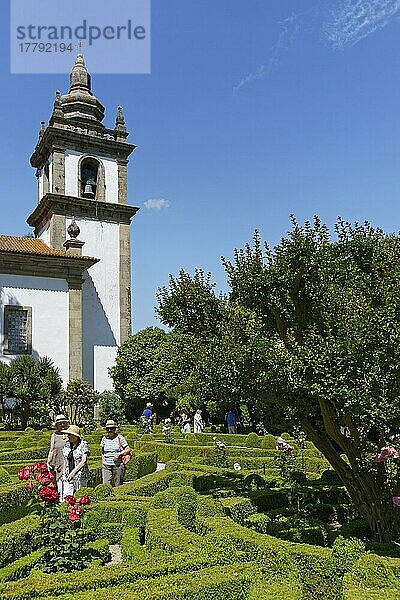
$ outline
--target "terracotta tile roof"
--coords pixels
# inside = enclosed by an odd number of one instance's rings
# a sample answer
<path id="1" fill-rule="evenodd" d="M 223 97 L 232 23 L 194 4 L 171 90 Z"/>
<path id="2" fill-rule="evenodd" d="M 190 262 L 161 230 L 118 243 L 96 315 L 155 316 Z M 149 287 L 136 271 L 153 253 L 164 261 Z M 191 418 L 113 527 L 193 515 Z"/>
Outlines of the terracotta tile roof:
<path id="1" fill-rule="evenodd" d="M 53 249 L 47 246 L 44 242 L 39 239 L 28 237 L 24 237 L 0 235 L 0 253 L 12 253 L 36 255 L 52 257 L 59 257 L 73 259 L 88 260 L 92 261 L 97 259 L 85 256 L 79 256 L 68 254 L 63 250 Z"/>

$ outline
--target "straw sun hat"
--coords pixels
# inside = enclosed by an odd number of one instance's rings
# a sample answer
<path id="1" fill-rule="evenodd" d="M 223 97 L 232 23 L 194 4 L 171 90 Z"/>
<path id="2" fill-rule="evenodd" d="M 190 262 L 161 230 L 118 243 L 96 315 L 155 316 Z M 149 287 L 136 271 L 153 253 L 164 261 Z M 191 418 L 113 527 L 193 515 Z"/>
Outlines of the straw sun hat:
<path id="1" fill-rule="evenodd" d="M 74 425 L 70 425 L 68 428 L 68 429 L 62 431 L 62 433 L 66 434 L 70 434 L 80 438 L 82 437 L 80 432 L 80 428 L 78 426 Z"/>

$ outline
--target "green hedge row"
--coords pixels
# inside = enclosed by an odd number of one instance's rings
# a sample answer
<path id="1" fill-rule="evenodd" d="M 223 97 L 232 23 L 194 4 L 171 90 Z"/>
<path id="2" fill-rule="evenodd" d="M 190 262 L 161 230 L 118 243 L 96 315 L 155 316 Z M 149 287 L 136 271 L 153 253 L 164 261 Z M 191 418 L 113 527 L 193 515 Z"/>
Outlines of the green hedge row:
<path id="1" fill-rule="evenodd" d="M 29 515 L 21 519 L 4 525 L 0 528 L 0 567 L 3 567 L 24 556 L 38 549 L 40 541 L 40 521 L 38 515 Z"/>
<path id="2" fill-rule="evenodd" d="M 222 569 L 218 567 L 213 567 L 199 571 L 189 577 L 181 574 L 174 574 L 148 581 L 140 581 L 135 583 L 118 586 L 105 590 L 94 590 L 52 597 L 46 596 L 48 600 L 91 600 L 125 600 L 129 599 L 164 600 L 216 600 L 246 600 L 248 593 L 253 581 L 257 578 L 257 564 L 239 564 L 229 566 Z"/>

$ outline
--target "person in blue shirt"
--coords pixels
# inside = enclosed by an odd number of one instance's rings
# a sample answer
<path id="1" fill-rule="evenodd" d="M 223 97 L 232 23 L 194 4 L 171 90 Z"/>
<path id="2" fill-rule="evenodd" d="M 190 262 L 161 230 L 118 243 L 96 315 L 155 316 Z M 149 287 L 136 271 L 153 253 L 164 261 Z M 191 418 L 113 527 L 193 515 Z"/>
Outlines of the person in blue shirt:
<path id="1" fill-rule="evenodd" d="M 146 408 L 143 411 L 142 416 L 146 417 L 149 422 L 152 418 L 153 414 L 153 406 L 150 402 L 146 404 Z"/>
<path id="2" fill-rule="evenodd" d="M 234 412 L 231 407 L 226 414 L 225 417 L 225 421 L 227 425 L 228 429 L 228 432 L 231 433 L 235 434 L 237 433 L 237 429 L 236 416 L 235 412 Z"/>
<path id="3" fill-rule="evenodd" d="M 102 439 L 100 444 L 102 452 L 102 476 L 103 484 L 110 484 L 113 482 L 115 487 L 123 484 L 125 472 L 125 465 L 123 461 L 123 457 L 131 454 L 130 448 L 125 438 L 121 435 L 117 433 L 117 424 L 112 420 L 108 420 L 106 424 L 106 434 Z"/>

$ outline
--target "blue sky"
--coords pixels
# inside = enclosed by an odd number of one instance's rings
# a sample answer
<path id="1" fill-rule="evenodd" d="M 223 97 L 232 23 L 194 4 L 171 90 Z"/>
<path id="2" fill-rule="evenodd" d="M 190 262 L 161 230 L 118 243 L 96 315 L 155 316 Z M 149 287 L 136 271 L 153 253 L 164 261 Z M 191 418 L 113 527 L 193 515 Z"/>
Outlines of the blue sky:
<path id="1" fill-rule="evenodd" d="M 255 227 L 273 245 L 288 231 L 290 212 L 303 221 L 317 214 L 331 226 L 338 214 L 351 221 L 367 219 L 389 231 L 398 231 L 400 218 L 400 72 L 400 0 L 332 0 L 315 2 L 306 0 L 152 0 L 152 75 L 94 75 L 92 89 L 107 108 L 105 123 L 113 127 L 117 105 L 122 103 L 131 140 L 138 146 L 129 167 L 129 203 L 141 207 L 132 226 L 134 330 L 154 324 L 155 291 L 182 268 L 192 272 L 197 266 L 213 273 L 218 289 L 225 289 L 226 280 L 219 256 L 231 257 L 234 249 L 251 240 Z M 66 90 L 68 83 L 66 75 L 9 75 L 9 19 L 4 1 L 0 20 L 2 50 L 0 54 L 2 134 L 1 155 L 2 209 L 1 233 L 21 235 L 30 230 L 24 221 L 36 203 L 36 180 L 28 159 L 36 142 L 40 120 L 50 118 L 55 89 Z"/>

